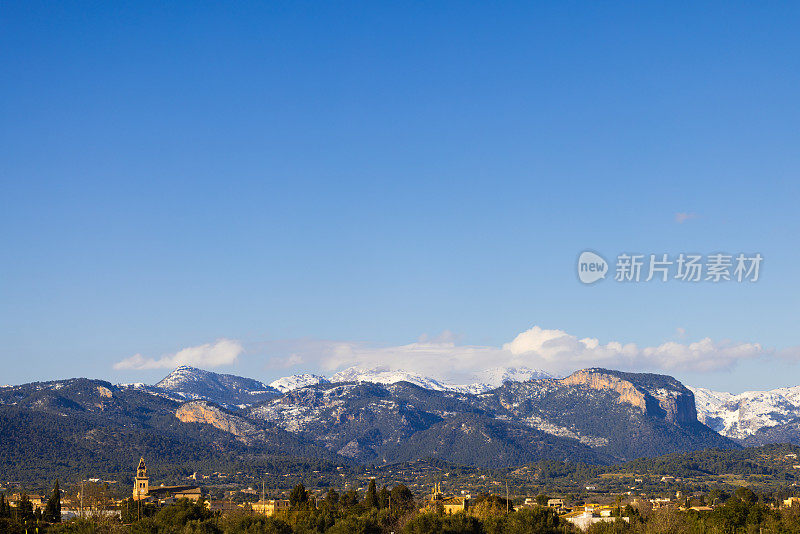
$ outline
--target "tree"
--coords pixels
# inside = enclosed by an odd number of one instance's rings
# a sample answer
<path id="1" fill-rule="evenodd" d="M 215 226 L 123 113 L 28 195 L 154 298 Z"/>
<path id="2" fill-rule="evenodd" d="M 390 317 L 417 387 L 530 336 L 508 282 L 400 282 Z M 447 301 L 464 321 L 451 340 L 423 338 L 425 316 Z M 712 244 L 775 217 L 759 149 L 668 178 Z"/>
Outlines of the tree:
<path id="1" fill-rule="evenodd" d="M 308 508 L 309 499 L 308 494 L 303 484 L 297 484 L 290 494 L 290 503 L 291 509 L 296 510 L 304 510 Z"/>
<path id="2" fill-rule="evenodd" d="M 408 511 L 414 509 L 414 498 L 409 488 L 401 484 L 399 484 L 394 486 L 390 492 L 391 505 L 393 512 Z"/>
<path id="3" fill-rule="evenodd" d="M 125 524 L 135 523 L 141 519 L 154 516 L 159 510 L 156 504 L 139 501 L 136 501 L 129 497 L 125 499 L 120 503 L 119 507 L 121 515 L 120 519 Z"/>
<path id="4" fill-rule="evenodd" d="M 0 493 L 0 519 L 10 517 L 10 509 L 7 509 L 8 505 L 6 501 L 4 493 Z"/>
<path id="5" fill-rule="evenodd" d="M 442 516 L 432 513 L 423 513 L 416 516 L 412 519 L 404 526 L 403 531 L 406 534 L 438 534 L 443 532 L 443 523 Z"/>
<path id="6" fill-rule="evenodd" d="M 468 515 L 463 512 L 458 512 L 458 513 L 444 517 L 443 522 L 443 531 L 447 533 L 472 534 L 482 534 L 483 529 L 480 521 L 476 518 Z M 529 531 L 533 533 L 537 531 Z"/>
<path id="7" fill-rule="evenodd" d="M 327 493 L 323 502 L 324 506 L 331 510 L 335 510 L 338 505 L 340 497 L 338 493 L 335 489 L 331 488 Z"/>
<path id="8" fill-rule="evenodd" d="M 753 491 L 746 487 L 741 487 L 736 489 L 734 493 L 735 496 L 747 504 L 752 505 L 758 501 L 758 497 Z"/>
<path id="9" fill-rule="evenodd" d="M 352 489 L 340 496 L 339 503 L 341 509 L 346 511 L 351 510 L 356 507 L 359 503 L 359 496 L 357 492 L 353 489 Z"/>
<path id="10" fill-rule="evenodd" d="M 61 522 L 61 494 L 58 480 L 56 480 L 52 494 L 48 500 L 45 508 L 43 518 L 45 522 L 56 523 Z"/>
<path id="11" fill-rule="evenodd" d="M 539 494 L 538 496 L 537 494 L 536 500 L 537 504 L 541 506 L 547 506 L 547 501 L 548 503 L 549 498 L 547 495 L 543 494 Z"/>
<path id="12" fill-rule="evenodd" d="M 494 495 L 488 495 L 479 499 L 471 509 L 473 514 L 483 519 L 493 516 L 501 515 L 505 515 L 508 510 L 513 510 L 513 505 L 504 498 Z"/>
<path id="13" fill-rule="evenodd" d="M 378 494 L 378 505 L 379 509 L 385 509 L 389 507 L 389 492 L 386 485 L 384 485 Z"/>
<path id="14" fill-rule="evenodd" d="M 34 518 L 33 510 L 33 506 L 27 494 L 27 493 L 23 493 L 17 507 L 17 520 L 19 523 L 23 523 Z"/>
<path id="15" fill-rule="evenodd" d="M 647 522 L 645 530 L 647 534 L 672 534 L 682 532 L 688 532 L 687 516 L 671 507 L 663 507 L 653 511 L 652 515 Z M 715 530 L 718 532 L 735 532 L 735 529 L 726 528 L 723 530 Z"/>
<path id="16" fill-rule="evenodd" d="M 191 520 L 183 528 L 180 534 L 221 534 L 222 531 L 210 520 Z"/>
<path id="17" fill-rule="evenodd" d="M 371 516 L 347 516 L 337 521 L 331 528 L 327 530 L 327 534 L 381 534 L 381 528 Z"/>
<path id="18" fill-rule="evenodd" d="M 713 488 L 708 494 L 708 498 L 707 502 L 712 506 L 717 504 L 726 502 L 730 498 L 730 494 L 721 489 L 717 488 Z"/>
<path id="19" fill-rule="evenodd" d="M 541 534 L 555 534 L 559 532 L 559 524 L 560 520 L 556 512 L 550 508 L 542 507 L 535 507 L 517 511 L 509 515 L 507 525 L 507 532 L 510 534 L 522 534 L 531 532 L 535 532 Z"/>
<path id="20" fill-rule="evenodd" d="M 277 534 L 292 534 L 292 529 L 290 525 L 282 520 L 271 517 L 255 516 L 234 516 L 228 518 L 226 522 L 227 524 L 224 530 L 227 533 L 240 533 Z"/>
<path id="21" fill-rule="evenodd" d="M 364 501 L 364 505 L 367 510 L 374 508 L 378 508 L 378 499 L 376 486 L 374 478 L 370 480 Z"/>
<path id="22" fill-rule="evenodd" d="M 173 504 L 164 507 L 158 511 L 154 518 L 156 524 L 162 527 L 162 531 L 177 527 L 181 528 L 190 522 L 194 521 L 201 522 L 212 518 L 212 513 L 202 504 L 196 503 L 188 499 L 179 499 Z"/>

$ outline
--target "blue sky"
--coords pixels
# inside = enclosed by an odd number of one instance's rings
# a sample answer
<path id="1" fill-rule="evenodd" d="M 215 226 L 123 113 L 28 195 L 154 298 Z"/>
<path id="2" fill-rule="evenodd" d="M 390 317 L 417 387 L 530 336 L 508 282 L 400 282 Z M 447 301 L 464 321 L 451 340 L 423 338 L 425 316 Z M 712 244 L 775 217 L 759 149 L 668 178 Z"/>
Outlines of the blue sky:
<path id="1" fill-rule="evenodd" d="M 718 347 L 760 343 L 764 355 L 742 357 L 702 372 L 693 362 L 661 369 L 693 385 L 736 391 L 800 384 L 797 281 L 800 183 L 800 39 L 795 28 L 800 6 L 787 4 L 703 3 L 439 3 L 71 3 L 7 2 L 0 10 L 0 209 L 0 384 L 76 376 L 150 382 L 169 369 L 114 369 L 114 364 L 138 354 L 153 359 L 227 338 L 242 348 L 214 370 L 268 379 L 302 370 L 329 371 L 336 347 L 354 347 L 377 363 L 396 364 L 406 353 L 391 350 L 426 338 L 455 354 L 469 346 L 496 350 L 535 326 L 585 338 L 655 347 L 670 341 L 686 345 L 709 337 L 715 345 L 699 357 L 714 361 Z M 588 248 L 612 261 L 618 253 L 761 253 L 765 260 L 758 283 L 578 283 L 575 258 Z M 678 212 L 697 216 L 679 224 Z"/>

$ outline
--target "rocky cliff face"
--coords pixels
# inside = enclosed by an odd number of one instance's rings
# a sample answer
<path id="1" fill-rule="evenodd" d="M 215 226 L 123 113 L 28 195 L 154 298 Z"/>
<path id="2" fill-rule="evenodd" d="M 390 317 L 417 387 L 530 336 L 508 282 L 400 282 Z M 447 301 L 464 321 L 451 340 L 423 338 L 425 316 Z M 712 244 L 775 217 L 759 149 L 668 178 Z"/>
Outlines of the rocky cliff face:
<path id="1" fill-rule="evenodd" d="M 176 411 L 176 417 L 181 421 L 185 423 L 198 423 L 209 424 L 220 430 L 233 434 L 242 441 L 251 441 L 259 432 L 253 424 L 242 418 L 228 414 L 216 407 L 203 401 L 193 401 L 181 405 Z"/>
<path id="2" fill-rule="evenodd" d="M 107 382 L 79 379 L 0 388 L 0 435 L 11 437 L 10 430 L 3 431 L 2 418 L 15 428 L 34 427 L 54 443 L 63 443 L 64 456 L 81 443 L 87 455 L 117 453 L 115 448 L 137 446 L 145 451 L 164 444 L 177 455 L 213 450 L 252 454 L 268 453 L 371 463 L 383 463 L 433 457 L 466 464 L 501 467 L 546 459 L 574 462 L 604 463 L 712 447 L 734 447 L 738 446 L 696 420 L 692 394 L 676 380 L 662 375 L 624 373 L 605 369 L 586 369 L 561 380 L 550 378 L 507 382 L 495 389 L 478 394 L 449 390 L 429 390 L 404 381 L 392 384 L 357 383 L 312 385 L 270 397 L 249 407 L 227 406 L 188 396 L 217 392 L 254 398 L 244 379 L 180 369 L 170 382 L 157 387 L 139 385 L 115 386 Z"/>
<path id="3" fill-rule="evenodd" d="M 576 372 L 560 381 L 563 384 L 569 386 L 584 386 L 591 389 L 613 391 L 619 395 L 617 402 L 621 404 L 626 403 L 631 405 L 638 409 L 643 413 L 647 413 L 647 405 L 645 394 L 636 387 L 635 385 L 628 381 L 598 370 L 587 369 Z"/>
<path id="4" fill-rule="evenodd" d="M 675 423 L 690 423 L 697 422 L 697 414 L 694 397 L 692 391 L 666 391 L 665 393 L 657 392 L 653 395 L 658 401 L 660 406 L 665 412 L 665 416 L 668 421 Z"/>
<path id="5" fill-rule="evenodd" d="M 693 393 L 689 389 L 670 377 L 659 375 L 624 373 L 599 369 L 585 369 L 574 373 L 560 381 L 563 385 L 574 386 L 582 386 L 596 390 L 613 391 L 619 395 L 617 402 L 629 404 L 648 416 L 661 417 L 672 423 L 697 423 L 697 415 Z"/>

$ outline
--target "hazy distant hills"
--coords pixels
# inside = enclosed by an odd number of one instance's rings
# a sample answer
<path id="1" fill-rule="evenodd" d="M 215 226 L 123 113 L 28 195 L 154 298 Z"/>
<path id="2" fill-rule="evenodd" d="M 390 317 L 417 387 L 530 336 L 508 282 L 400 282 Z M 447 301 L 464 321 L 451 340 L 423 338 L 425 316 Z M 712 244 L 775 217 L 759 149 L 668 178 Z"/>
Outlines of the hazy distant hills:
<path id="1" fill-rule="evenodd" d="M 253 458 L 276 455 L 323 459 L 343 463 L 387 463 L 427 458 L 488 467 L 513 466 L 544 459 L 605 464 L 667 453 L 710 448 L 736 448 L 740 445 L 698 422 L 693 393 L 673 378 L 661 375 L 624 373 L 601 369 L 586 369 L 562 379 L 536 378 L 522 381 L 506 380 L 501 385 L 472 392 L 470 387 L 433 383 L 412 373 L 360 372 L 345 383 L 314 376 L 287 377 L 268 386 L 258 381 L 181 366 L 156 385 L 114 385 L 104 381 L 75 379 L 0 388 L 0 429 L 4 445 L 0 450 L 0 466 L 28 465 L 43 469 L 54 462 L 100 462 L 126 471 L 139 455 L 154 455 L 175 461 L 207 461 L 218 457 Z M 510 376 L 531 376 L 529 370 Z"/>

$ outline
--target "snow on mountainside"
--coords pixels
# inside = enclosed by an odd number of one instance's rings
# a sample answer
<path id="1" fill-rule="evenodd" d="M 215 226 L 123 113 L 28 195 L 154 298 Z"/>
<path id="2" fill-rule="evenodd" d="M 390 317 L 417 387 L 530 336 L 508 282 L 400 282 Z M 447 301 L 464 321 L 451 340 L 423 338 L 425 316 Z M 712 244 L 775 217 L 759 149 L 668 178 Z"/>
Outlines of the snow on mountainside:
<path id="1" fill-rule="evenodd" d="M 698 416 L 698 420 L 725 436 L 738 439 L 743 439 L 754 434 L 761 429 L 773 427 L 789 422 L 800 416 L 800 386 L 796 386 L 768 391 L 750 391 L 735 395 L 724 392 L 717 392 L 702 388 L 689 388 L 695 395 Z"/>
<path id="2" fill-rule="evenodd" d="M 525 381 L 532 378 L 551 377 L 544 372 L 525 368 L 492 368 L 479 376 L 484 382 L 468 385 L 452 385 L 434 378 L 403 370 L 367 369 L 352 367 L 339 372 L 328 378 L 310 373 L 298 374 L 280 378 L 267 385 L 257 380 L 233 375 L 221 374 L 187 366 L 180 366 L 155 385 L 131 384 L 123 387 L 144 390 L 154 394 L 166 395 L 172 398 L 190 400 L 207 400 L 228 407 L 245 407 L 297 389 L 320 384 L 347 382 L 370 382 L 378 384 L 391 384 L 404 381 L 435 391 L 450 391 L 467 394 L 480 394 L 496 388 L 508 381 Z"/>
<path id="3" fill-rule="evenodd" d="M 313 374 L 305 373 L 303 374 L 296 374 L 278 379 L 270 383 L 269 386 L 283 393 L 308 386 L 328 383 L 329 381 L 326 377 Z"/>
<path id="4" fill-rule="evenodd" d="M 585 369 L 560 380 L 507 381 L 501 386 L 479 394 L 451 394 L 460 388 L 435 379 L 404 371 L 349 369 L 332 377 L 333 383 L 300 388 L 263 403 L 255 404 L 244 411 L 244 417 L 254 421 L 262 421 L 326 448 L 332 452 L 364 462 L 393 462 L 431 455 L 457 459 L 465 463 L 507 462 L 508 454 L 516 458 L 513 462 L 527 462 L 546 457 L 554 450 L 559 459 L 608 458 L 620 461 L 646 456 L 712 447 L 735 448 L 737 444 L 697 422 L 693 394 L 678 381 L 663 375 L 625 373 L 602 369 Z"/>
<path id="5" fill-rule="evenodd" d="M 555 378 L 544 371 L 525 367 L 487 369 L 476 376 L 476 384 L 456 385 L 431 377 L 408 371 L 380 368 L 368 369 L 352 367 L 328 377 L 306 373 L 280 378 L 267 385 L 257 380 L 207 371 L 182 365 L 154 386 L 135 384 L 122 386 L 126 389 L 136 389 L 178 400 L 207 400 L 229 408 L 235 407 L 244 408 L 305 387 L 331 383 L 370 383 L 386 385 L 407 382 L 428 390 L 453 392 L 470 395 L 480 395 L 492 391 L 506 383 L 522 383 L 538 379 Z M 735 395 L 702 388 L 689 388 L 694 394 L 698 420 L 722 435 L 730 438 L 762 442 L 800 438 L 800 386 L 766 391 L 751 391 Z"/>
<path id="6" fill-rule="evenodd" d="M 269 399 L 279 395 L 278 391 L 257 380 L 233 375 L 215 373 L 187 366 L 180 366 L 159 382 L 153 387 L 161 390 L 170 392 L 188 400 L 208 400 L 226 406 L 234 406 L 247 405 Z"/>
<path id="7" fill-rule="evenodd" d="M 443 391 L 450 390 L 451 386 L 443 383 L 436 379 L 405 371 L 393 371 L 377 369 L 363 369 L 355 367 L 351 367 L 337 373 L 330 377 L 330 382 L 334 383 L 347 382 L 369 382 L 379 384 L 391 384 L 404 381 L 417 385 L 423 388 L 438 391 Z"/>
<path id="8" fill-rule="evenodd" d="M 517 368 L 493 368 L 479 374 L 480 382 L 466 385 L 455 385 L 447 383 L 435 378 L 401 370 L 364 369 L 355 367 L 351 367 L 330 377 L 330 382 L 369 382 L 381 384 L 391 384 L 404 381 L 435 391 L 450 391 L 469 394 L 481 394 L 501 386 L 507 382 L 521 382 L 541 378 L 553 378 L 553 376 L 546 372 L 525 367 Z"/>
<path id="9" fill-rule="evenodd" d="M 122 386 L 126 389 L 137 389 L 176 400 L 207 400 L 229 408 L 244 408 L 306 387 L 331 383 L 370 383 L 386 385 L 407 382 L 428 390 L 473 395 L 485 394 L 507 383 L 523 383 L 531 380 L 555 378 L 544 371 L 524 367 L 487 369 L 476 376 L 476 384 L 454 385 L 439 379 L 408 371 L 379 368 L 370 369 L 351 367 L 328 377 L 306 373 L 280 378 L 267 385 L 257 380 L 207 371 L 186 366 L 180 366 L 153 387 L 140 384 Z M 725 437 L 741 440 L 755 440 L 759 443 L 791 439 L 800 440 L 800 386 L 766 391 L 751 391 L 735 395 L 702 388 L 689 388 L 694 394 L 698 420 Z M 654 390 L 657 396 L 661 386 Z"/>
<path id="10" fill-rule="evenodd" d="M 509 368 L 503 367 L 496 367 L 487 370 L 479 374 L 480 379 L 484 382 L 492 385 L 498 387 L 507 382 L 524 382 L 533 379 L 538 379 L 555 378 L 555 376 L 545 371 L 538 369 L 534 369 L 526 367 Z"/>
<path id="11" fill-rule="evenodd" d="M 553 375 L 542 370 L 528 368 L 528 367 L 511 368 L 503 367 L 489 368 L 476 376 L 481 381 L 468 385 L 449 386 L 449 390 L 470 394 L 479 394 L 487 392 L 497 388 L 508 382 L 525 382 L 537 379 L 548 379 L 555 378 Z"/>

